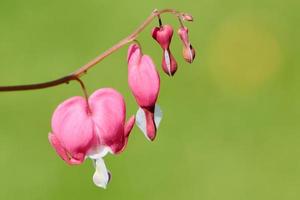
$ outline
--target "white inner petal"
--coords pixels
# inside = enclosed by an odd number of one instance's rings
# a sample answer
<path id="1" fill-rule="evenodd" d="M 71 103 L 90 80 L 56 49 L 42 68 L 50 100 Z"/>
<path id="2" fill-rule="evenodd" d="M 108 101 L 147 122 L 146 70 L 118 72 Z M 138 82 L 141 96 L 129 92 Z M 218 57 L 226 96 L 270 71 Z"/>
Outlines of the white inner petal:
<path id="1" fill-rule="evenodd" d="M 102 158 L 108 154 L 106 153 L 109 153 L 110 152 L 111 154 L 111 149 L 110 148 L 106 146 L 101 145 L 94 150 L 90 152 L 89 151 L 88 157 L 94 160 L 99 159 L 97 158 Z"/>
<path id="2" fill-rule="evenodd" d="M 137 125 L 143 133 L 148 140 L 150 140 L 147 135 L 146 122 L 146 118 L 144 110 L 141 108 L 139 108 L 136 114 L 136 123 Z"/>
<path id="3" fill-rule="evenodd" d="M 155 105 L 154 120 L 155 123 L 157 130 L 162 119 L 163 115 L 162 111 L 159 105 L 157 104 Z"/>
<path id="4" fill-rule="evenodd" d="M 165 61 L 168 71 L 169 75 L 171 75 L 171 63 L 170 56 L 167 50 L 165 50 L 164 53 Z"/>
<path id="5" fill-rule="evenodd" d="M 96 169 L 94 174 L 93 177 L 93 181 L 96 186 L 101 187 L 105 189 L 110 179 L 110 176 L 108 171 L 106 167 L 103 159 L 101 158 L 97 158 L 99 159 L 93 160 L 95 168 Z"/>

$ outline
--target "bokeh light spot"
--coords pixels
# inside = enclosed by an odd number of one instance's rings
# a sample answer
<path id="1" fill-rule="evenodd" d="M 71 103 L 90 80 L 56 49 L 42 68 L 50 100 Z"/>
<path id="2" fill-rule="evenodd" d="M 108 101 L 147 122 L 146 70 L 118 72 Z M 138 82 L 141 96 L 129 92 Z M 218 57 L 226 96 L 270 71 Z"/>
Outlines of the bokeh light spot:
<path id="1" fill-rule="evenodd" d="M 269 31 L 256 19 L 238 16 L 224 22 L 213 36 L 212 38 L 208 55 L 208 63 L 213 79 L 220 88 L 226 92 L 241 94 L 253 92 L 273 77 L 279 69 L 281 57 L 280 48 L 276 37 Z"/>

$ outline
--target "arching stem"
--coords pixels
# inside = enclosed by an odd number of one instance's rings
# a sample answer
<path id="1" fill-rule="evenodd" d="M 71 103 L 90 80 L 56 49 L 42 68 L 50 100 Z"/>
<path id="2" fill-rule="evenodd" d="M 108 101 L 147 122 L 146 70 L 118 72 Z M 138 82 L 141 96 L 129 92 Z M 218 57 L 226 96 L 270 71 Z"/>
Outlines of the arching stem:
<path id="1" fill-rule="evenodd" d="M 26 85 L 4 86 L 0 86 L 0 92 L 17 91 L 42 89 L 52 87 L 66 83 L 68 83 L 73 80 L 78 80 L 78 78 L 85 74 L 88 70 L 104 59 L 124 46 L 131 42 L 135 40 L 139 35 L 153 20 L 154 19 L 162 14 L 167 13 L 173 14 L 175 17 L 179 17 L 185 14 L 186 13 L 179 12 L 173 9 L 164 9 L 162 10 L 154 10 L 146 20 L 135 30 L 129 35 L 119 42 L 89 62 L 81 67 L 77 70 L 69 75 L 50 81 L 46 82 L 30 84 Z"/>
<path id="2" fill-rule="evenodd" d="M 89 98 L 86 88 L 82 80 L 81 79 L 76 77 L 75 80 L 78 81 L 81 87 L 84 94 L 85 99 L 86 101 L 87 107 L 87 111 L 90 115 L 91 114 L 91 110 L 89 104 L 88 98 Z"/>
<path id="3" fill-rule="evenodd" d="M 156 16 L 158 17 L 159 25 L 160 29 L 162 26 L 162 20 L 160 16 L 161 15 Z"/>

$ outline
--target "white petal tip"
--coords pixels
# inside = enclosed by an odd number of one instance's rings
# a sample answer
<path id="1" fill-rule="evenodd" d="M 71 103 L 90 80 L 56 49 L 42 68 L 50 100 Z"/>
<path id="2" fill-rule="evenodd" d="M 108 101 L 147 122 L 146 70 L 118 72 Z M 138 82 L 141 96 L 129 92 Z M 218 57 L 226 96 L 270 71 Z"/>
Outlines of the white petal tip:
<path id="1" fill-rule="evenodd" d="M 136 114 L 136 123 L 139 128 L 147 139 L 151 141 L 147 134 L 146 123 L 146 118 L 144 110 L 141 108 L 139 108 Z"/>
<path id="2" fill-rule="evenodd" d="M 159 105 L 157 103 L 155 106 L 154 116 L 154 120 L 157 130 L 159 126 L 162 119 L 163 115 L 162 111 Z"/>
<path id="3" fill-rule="evenodd" d="M 93 160 L 96 170 L 93 176 L 93 181 L 96 186 L 101 188 L 106 189 L 108 182 L 109 184 L 110 178 L 110 174 L 107 170 L 103 159 L 101 158 L 100 158 L 96 160 Z"/>

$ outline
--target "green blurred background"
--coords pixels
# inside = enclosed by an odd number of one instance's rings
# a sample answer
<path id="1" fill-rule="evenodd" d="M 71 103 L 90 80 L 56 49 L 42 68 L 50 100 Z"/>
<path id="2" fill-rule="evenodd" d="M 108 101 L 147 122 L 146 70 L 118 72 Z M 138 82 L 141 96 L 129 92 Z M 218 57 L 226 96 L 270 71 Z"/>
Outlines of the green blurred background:
<path id="1" fill-rule="evenodd" d="M 90 0 L 86 1 L 0 0 L 0 85 L 23 84 L 51 80 L 70 73 L 111 46 L 136 28 L 154 8 L 174 8 L 194 14 L 195 22 L 188 25 L 191 41 L 197 52 L 196 61 L 191 65 L 185 63 L 181 56 L 181 44 L 176 34 L 171 47 L 180 67 L 173 79 L 161 73 L 161 91 L 159 102 L 164 112 L 164 117 L 155 142 L 149 143 L 135 126 L 126 151 L 119 156 L 106 156 L 106 164 L 114 176 L 106 191 L 95 187 L 92 182 L 93 166 L 89 160 L 80 166 L 71 167 L 61 161 L 49 144 L 47 137 L 52 113 L 58 104 L 69 97 L 82 94 L 78 84 L 74 83 L 44 90 L 0 94 L 0 200 L 17 199 L 119 199 L 149 199 L 258 200 L 289 200 L 300 199 L 300 125 L 299 30 L 299 0 L 262 0 L 244 1 L 234 0 L 136 1 L 112 1 Z M 101 87 L 114 87 L 124 95 L 127 103 L 128 115 L 136 112 L 137 106 L 127 86 L 126 48 L 125 47 L 96 66 L 83 78 L 90 93 Z M 139 38 L 143 51 L 152 56 L 160 70 L 161 50 L 150 36 L 151 27 L 158 24 L 155 20 Z M 177 31 L 178 21 L 169 15 L 163 15 L 163 21 L 172 24 Z"/>

